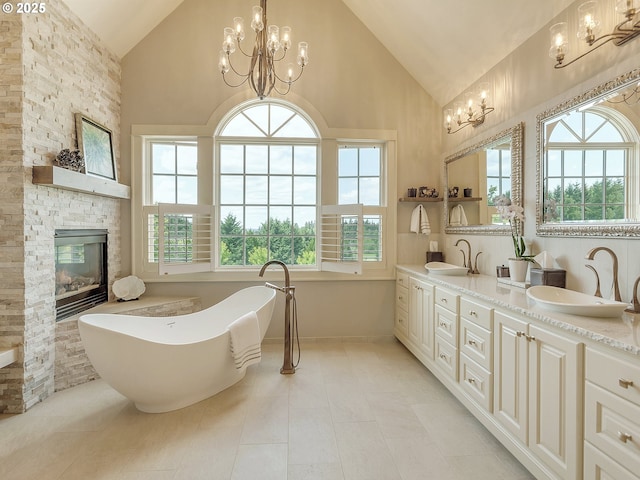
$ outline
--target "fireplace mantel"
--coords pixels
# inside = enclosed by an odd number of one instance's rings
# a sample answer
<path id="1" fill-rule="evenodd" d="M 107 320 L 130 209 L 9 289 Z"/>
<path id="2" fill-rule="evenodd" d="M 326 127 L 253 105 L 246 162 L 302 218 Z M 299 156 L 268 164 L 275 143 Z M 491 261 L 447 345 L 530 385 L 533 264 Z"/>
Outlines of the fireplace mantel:
<path id="1" fill-rule="evenodd" d="M 130 199 L 130 187 L 111 180 L 92 176 L 55 166 L 33 166 L 32 180 L 34 184 L 45 185 L 63 189 L 87 193 L 114 198 L 126 199 Z"/>

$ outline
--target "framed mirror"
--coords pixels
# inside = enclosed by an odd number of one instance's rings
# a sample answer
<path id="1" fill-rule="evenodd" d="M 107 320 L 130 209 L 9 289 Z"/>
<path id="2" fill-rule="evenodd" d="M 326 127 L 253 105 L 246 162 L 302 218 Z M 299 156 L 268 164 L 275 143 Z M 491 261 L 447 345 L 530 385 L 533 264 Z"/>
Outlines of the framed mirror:
<path id="1" fill-rule="evenodd" d="M 507 195 L 514 204 L 522 205 L 523 139 L 524 124 L 520 123 L 512 127 L 450 156 L 445 159 L 445 166 L 444 217 L 445 233 L 509 235 L 511 231 L 509 225 L 504 223 L 496 211 L 493 200 L 500 195 Z"/>
<path id="2" fill-rule="evenodd" d="M 636 69 L 538 115 L 537 128 L 536 230 L 538 235 L 555 236 L 567 236 L 636 237 L 640 235 L 640 69 Z"/>

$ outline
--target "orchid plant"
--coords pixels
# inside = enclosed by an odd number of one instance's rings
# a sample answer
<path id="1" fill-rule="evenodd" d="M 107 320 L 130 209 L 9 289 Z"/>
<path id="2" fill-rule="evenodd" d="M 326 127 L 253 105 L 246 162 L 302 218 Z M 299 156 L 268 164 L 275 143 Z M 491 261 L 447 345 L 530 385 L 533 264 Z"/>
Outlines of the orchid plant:
<path id="1" fill-rule="evenodd" d="M 523 207 L 511 203 L 511 199 L 504 195 L 494 198 L 494 204 L 503 221 L 508 221 L 511 229 L 511 234 L 514 247 L 515 258 L 533 262 L 533 255 L 525 255 L 526 245 L 523 237 L 520 233 L 522 229 L 522 225 L 525 219 Z"/>

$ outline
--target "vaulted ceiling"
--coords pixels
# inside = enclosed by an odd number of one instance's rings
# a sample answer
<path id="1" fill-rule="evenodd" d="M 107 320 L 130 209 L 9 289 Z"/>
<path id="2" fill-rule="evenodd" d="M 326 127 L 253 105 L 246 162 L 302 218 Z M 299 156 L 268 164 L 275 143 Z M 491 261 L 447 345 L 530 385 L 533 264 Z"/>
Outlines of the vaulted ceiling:
<path id="1" fill-rule="evenodd" d="M 571 4 L 574 0 L 342 0 L 406 69 L 440 105 L 446 104 Z M 122 57 L 180 4 L 184 0 L 63 0 L 85 23 L 101 37 L 113 52 Z"/>

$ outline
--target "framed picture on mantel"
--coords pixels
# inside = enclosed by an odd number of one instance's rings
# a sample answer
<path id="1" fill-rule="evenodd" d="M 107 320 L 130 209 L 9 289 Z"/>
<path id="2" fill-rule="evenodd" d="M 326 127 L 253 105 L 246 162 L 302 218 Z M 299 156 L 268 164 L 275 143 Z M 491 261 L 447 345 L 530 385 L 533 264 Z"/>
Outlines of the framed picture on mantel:
<path id="1" fill-rule="evenodd" d="M 117 175 L 112 140 L 112 133 L 109 129 L 90 119 L 80 113 L 75 113 L 78 148 L 82 153 L 84 157 L 86 174 L 105 178 L 117 181 Z"/>

